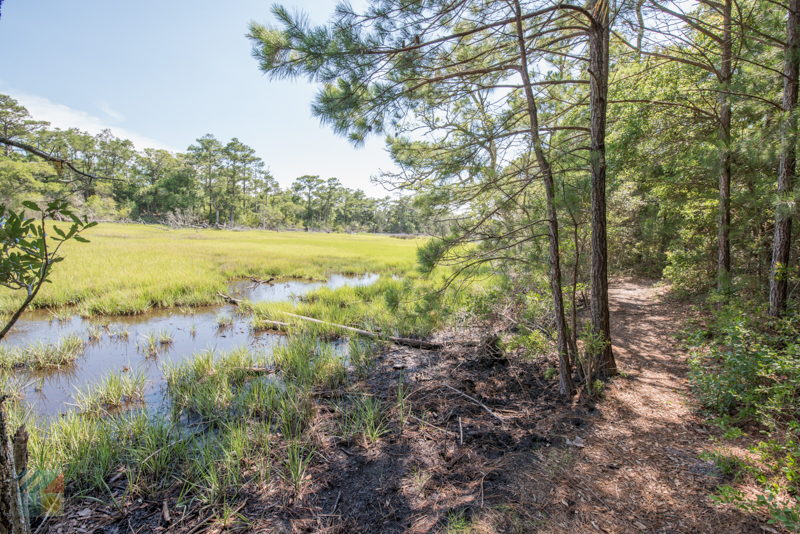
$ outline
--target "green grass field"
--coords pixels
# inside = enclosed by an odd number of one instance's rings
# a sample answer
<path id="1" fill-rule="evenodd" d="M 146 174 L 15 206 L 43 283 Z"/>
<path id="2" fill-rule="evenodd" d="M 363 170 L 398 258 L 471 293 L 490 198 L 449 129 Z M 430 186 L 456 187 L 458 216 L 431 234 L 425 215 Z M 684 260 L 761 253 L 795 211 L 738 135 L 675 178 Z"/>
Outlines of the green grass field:
<path id="1" fill-rule="evenodd" d="M 50 308 L 73 306 L 82 314 L 138 314 L 152 307 L 195 306 L 215 302 L 217 291 L 224 291 L 229 280 L 247 276 L 316 279 L 325 279 L 329 274 L 404 273 L 414 267 L 419 239 L 401 239 L 377 235 L 291 232 L 210 230 L 174 230 L 156 226 L 103 223 L 85 233 L 91 244 L 67 243 L 63 250 L 66 259 L 54 267 L 51 284 L 46 285 L 35 302 L 35 307 Z M 4 289 L 0 294 L 0 312 L 12 311 L 21 296 Z"/>

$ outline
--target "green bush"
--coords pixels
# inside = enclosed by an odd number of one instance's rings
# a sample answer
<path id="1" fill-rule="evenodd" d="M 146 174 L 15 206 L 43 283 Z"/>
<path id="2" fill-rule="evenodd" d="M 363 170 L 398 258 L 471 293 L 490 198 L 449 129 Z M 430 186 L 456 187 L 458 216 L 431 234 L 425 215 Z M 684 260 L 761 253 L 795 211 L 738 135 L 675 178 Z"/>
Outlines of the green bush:
<path id="1" fill-rule="evenodd" d="M 690 377 L 694 389 L 705 408 L 715 415 L 724 427 L 726 437 L 735 439 L 742 435 L 742 428 L 755 426 L 765 438 L 750 449 L 760 461 L 754 462 L 715 458 L 716 463 L 728 474 L 735 477 L 744 474 L 752 476 L 763 488 L 763 493 L 753 498 L 746 497 L 743 492 L 729 486 L 719 487 L 718 500 L 735 504 L 746 510 L 764 510 L 770 515 L 772 523 L 780 524 L 791 531 L 800 532 L 800 426 L 798 406 L 800 395 L 800 315 L 792 313 L 781 319 L 767 318 L 757 307 L 741 302 L 735 302 L 718 309 L 708 328 L 695 331 L 688 337 L 693 348 L 690 363 Z"/>

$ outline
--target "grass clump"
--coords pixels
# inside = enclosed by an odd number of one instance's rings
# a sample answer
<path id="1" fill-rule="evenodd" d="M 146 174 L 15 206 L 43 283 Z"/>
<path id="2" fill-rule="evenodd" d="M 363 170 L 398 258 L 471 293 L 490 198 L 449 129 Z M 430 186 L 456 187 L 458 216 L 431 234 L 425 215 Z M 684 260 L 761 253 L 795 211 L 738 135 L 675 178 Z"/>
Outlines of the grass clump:
<path id="1" fill-rule="evenodd" d="M 103 328 L 98 325 L 90 325 L 87 329 L 87 337 L 89 342 L 93 343 L 97 342 L 101 340 L 103 335 Z"/>
<path id="2" fill-rule="evenodd" d="M 189 457 L 189 441 L 172 422 L 161 416 L 149 418 L 143 414 L 132 421 L 131 428 L 134 437 L 128 450 L 127 467 L 126 471 L 128 479 L 133 487 L 139 492 L 161 489 L 170 483 L 172 479 L 178 475 L 180 470 L 175 467 L 184 463 Z"/>
<path id="3" fill-rule="evenodd" d="M 290 335 L 286 344 L 277 348 L 274 353 L 274 359 L 276 367 L 284 376 L 288 380 L 304 386 L 316 386 L 333 390 L 343 385 L 346 381 L 346 370 L 343 359 L 334 350 L 333 345 L 321 341 L 312 333 L 306 330 L 296 334 Z"/>
<path id="4" fill-rule="evenodd" d="M 314 404 L 309 391 L 293 384 L 288 384 L 283 394 L 279 399 L 277 406 L 277 420 L 280 431 L 284 438 L 288 440 L 295 440 L 300 438 L 308 428 L 315 414 Z"/>
<path id="5" fill-rule="evenodd" d="M 0 369 L 16 369 L 23 368 L 33 370 L 55 369 L 73 364 L 83 353 L 85 348 L 85 342 L 78 336 L 71 335 L 63 338 L 57 343 L 38 343 L 23 347 L 12 347 L 0 345 Z"/>
<path id="6" fill-rule="evenodd" d="M 174 414 L 178 416 L 182 413 L 197 417 L 206 422 L 219 424 L 225 421 L 231 414 L 237 394 L 244 391 L 243 387 L 254 375 L 254 369 L 264 368 L 264 362 L 243 348 L 219 356 L 213 351 L 205 351 L 188 361 L 173 365 L 167 365 L 164 370 L 167 386 L 167 394 L 171 401 Z"/>
<path id="7" fill-rule="evenodd" d="M 118 410 L 124 406 L 143 401 L 146 380 L 144 374 L 140 372 L 129 372 L 120 374 L 110 374 L 99 383 L 88 390 L 78 391 L 75 398 L 76 405 L 81 413 L 91 416 L 100 416 Z"/>
<path id="8" fill-rule="evenodd" d="M 230 315 L 226 314 L 219 314 L 216 318 L 217 327 L 220 329 L 225 329 L 229 328 L 233 326 L 233 319 Z"/>
<path id="9" fill-rule="evenodd" d="M 171 346 L 174 340 L 173 335 L 166 330 L 160 330 L 156 332 L 152 332 L 143 335 L 139 345 L 140 350 L 150 357 L 156 357 L 163 348 L 167 348 Z"/>
<path id="10" fill-rule="evenodd" d="M 346 402 L 340 404 L 338 408 L 340 415 L 340 429 L 344 437 L 349 440 L 360 435 L 366 443 L 374 443 L 388 432 L 384 410 L 381 402 L 374 397 L 365 395 L 358 395 L 352 397 Z"/>
<path id="11" fill-rule="evenodd" d="M 114 340 L 123 341 L 127 341 L 130 335 L 129 330 L 125 328 L 113 328 L 109 330 L 109 337 Z"/>
<path id="12" fill-rule="evenodd" d="M 304 445 L 296 441 L 293 441 L 288 444 L 286 451 L 285 470 L 287 479 L 291 484 L 296 494 L 299 493 L 306 478 L 306 473 L 314 454 L 314 450 L 310 450 Z"/>
<path id="13" fill-rule="evenodd" d="M 348 344 L 348 358 L 355 374 L 360 379 L 365 379 L 368 375 L 374 364 L 374 357 L 380 345 L 373 340 L 356 337 L 350 337 Z"/>

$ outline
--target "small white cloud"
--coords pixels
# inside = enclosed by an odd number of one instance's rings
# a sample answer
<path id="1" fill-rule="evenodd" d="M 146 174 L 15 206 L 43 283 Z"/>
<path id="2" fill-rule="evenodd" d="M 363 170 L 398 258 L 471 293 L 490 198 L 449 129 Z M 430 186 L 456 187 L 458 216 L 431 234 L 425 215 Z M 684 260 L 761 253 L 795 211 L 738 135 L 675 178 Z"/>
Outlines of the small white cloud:
<path id="1" fill-rule="evenodd" d="M 68 106 L 53 102 L 46 98 L 31 94 L 12 92 L 8 93 L 27 109 L 34 119 L 47 121 L 54 127 L 63 129 L 76 128 L 96 135 L 107 128 L 117 137 L 131 140 L 138 149 L 147 148 L 163 149 L 177 152 L 178 150 L 162 142 L 113 125 L 106 119 L 101 118 L 81 110 L 74 109 Z M 121 121 L 124 117 L 103 103 L 99 103 L 99 108 L 112 119 Z"/>
<path id="2" fill-rule="evenodd" d="M 105 101 L 101 101 L 98 106 L 99 109 L 110 118 L 114 120 L 119 122 L 124 121 L 125 117 L 123 114 L 114 109 Z"/>

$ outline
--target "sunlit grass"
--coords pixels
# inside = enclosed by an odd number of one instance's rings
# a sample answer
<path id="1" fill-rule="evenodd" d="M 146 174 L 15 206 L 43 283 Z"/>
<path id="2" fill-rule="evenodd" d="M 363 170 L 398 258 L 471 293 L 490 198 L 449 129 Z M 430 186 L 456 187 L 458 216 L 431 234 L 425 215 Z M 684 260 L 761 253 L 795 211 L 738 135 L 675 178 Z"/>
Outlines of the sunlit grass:
<path id="1" fill-rule="evenodd" d="M 0 369 L 18 369 L 23 368 L 34 370 L 55 369 L 72 364 L 83 354 L 85 347 L 85 342 L 79 337 L 71 335 L 63 338 L 57 343 L 38 343 L 22 347 L 0 345 Z"/>
<path id="2" fill-rule="evenodd" d="M 383 276 L 375 283 L 368 286 L 350 286 L 333 289 L 323 287 L 307 294 L 298 302 L 268 302 L 251 304 L 254 311 L 253 328 L 270 328 L 270 321 L 288 322 L 293 326 L 289 330 L 300 328 L 312 335 L 332 338 L 350 336 L 347 331 L 332 325 L 337 324 L 364 329 L 384 336 L 425 337 L 447 320 L 455 310 L 462 308 L 469 299 L 474 299 L 484 290 L 482 285 L 477 284 L 463 291 L 440 292 L 441 278 L 426 279 L 408 275 L 402 280 Z M 318 319 L 332 324 L 321 324 L 311 323 L 289 316 L 286 312 Z M 358 365 L 369 363 L 360 360 Z"/>
<path id="3" fill-rule="evenodd" d="M 331 273 L 360 274 L 369 272 L 402 273 L 412 270 L 419 241 L 364 234 L 333 234 L 294 232 L 207 230 L 173 230 L 162 227 L 127 224 L 103 223 L 85 233 L 91 244 L 67 243 L 63 249 L 65 260 L 54 269 L 53 282 L 44 287 L 34 304 L 38 307 L 59 308 L 70 304 L 86 315 L 143 313 L 151 307 L 196 306 L 215 302 L 219 291 L 225 291 L 228 280 L 249 276 L 324 279 Z M 21 296 L 3 289 L 0 293 L 0 312 L 13 310 Z M 66 312 L 58 310 L 59 318 Z"/>
<path id="4" fill-rule="evenodd" d="M 276 348 L 274 352 L 274 361 L 276 367 L 286 379 L 303 386 L 316 386 L 326 389 L 334 389 L 344 384 L 346 380 L 346 370 L 342 356 L 335 352 L 332 345 L 321 341 L 314 335 L 302 330 L 299 334 L 291 335 L 285 345 Z"/>
<path id="5" fill-rule="evenodd" d="M 120 374 L 110 374 L 95 385 L 83 390 L 79 390 L 75 396 L 75 403 L 81 413 L 92 416 L 100 416 L 112 412 L 132 403 L 140 402 L 144 399 L 145 377 L 142 372 L 129 372 Z"/>

